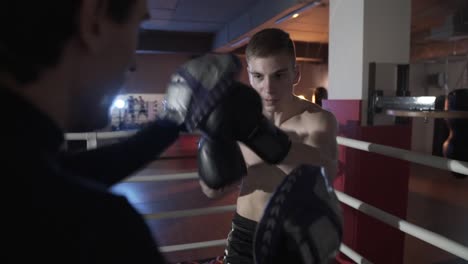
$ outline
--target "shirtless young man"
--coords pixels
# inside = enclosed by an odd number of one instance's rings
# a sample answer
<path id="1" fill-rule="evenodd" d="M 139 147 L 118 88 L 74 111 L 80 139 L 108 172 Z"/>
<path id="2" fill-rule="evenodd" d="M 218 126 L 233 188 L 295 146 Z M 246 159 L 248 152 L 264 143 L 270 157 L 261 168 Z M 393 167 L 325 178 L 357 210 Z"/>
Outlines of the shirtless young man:
<path id="1" fill-rule="evenodd" d="M 268 117 L 275 125 L 287 133 L 292 141 L 292 145 L 289 154 L 279 165 L 269 165 L 262 160 L 247 147 L 240 145 L 247 167 L 247 174 L 242 180 L 239 196 L 237 200 L 237 210 L 234 217 L 231 231 L 228 238 L 228 243 L 225 253 L 225 263 L 254 263 L 252 251 L 253 240 L 257 224 L 261 219 L 266 206 L 272 194 L 284 178 L 297 166 L 301 164 L 322 165 L 329 179 L 333 179 L 337 170 L 337 145 L 336 141 L 337 129 L 337 123 L 333 114 L 312 103 L 298 98 L 292 94 L 293 87 L 300 81 L 300 73 L 297 66 L 294 45 L 287 32 L 272 28 L 262 30 L 253 36 L 246 48 L 247 68 L 250 84 L 260 95 L 262 99 L 264 115 Z M 202 183 L 202 189 L 208 197 L 214 197 L 221 194 L 224 190 L 212 190 Z"/>

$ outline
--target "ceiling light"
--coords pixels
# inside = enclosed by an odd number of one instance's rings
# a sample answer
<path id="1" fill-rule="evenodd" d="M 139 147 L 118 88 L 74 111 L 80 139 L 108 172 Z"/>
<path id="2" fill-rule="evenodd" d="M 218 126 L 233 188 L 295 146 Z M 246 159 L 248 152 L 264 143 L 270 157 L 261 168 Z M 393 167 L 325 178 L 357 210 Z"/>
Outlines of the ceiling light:
<path id="1" fill-rule="evenodd" d="M 238 47 L 248 42 L 250 38 L 251 37 L 245 37 L 231 44 L 230 46 L 234 48 L 237 47 Z"/>
<path id="2" fill-rule="evenodd" d="M 298 17 L 300 14 L 301 13 L 309 9 L 317 6 L 321 4 L 322 3 L 320 0 L 316 0 L 298 9 L 293 11 L 286 15 L 280 18 L 275 21 L 275 24 L 278 24 L 284 21 L 289 19 Z"/>

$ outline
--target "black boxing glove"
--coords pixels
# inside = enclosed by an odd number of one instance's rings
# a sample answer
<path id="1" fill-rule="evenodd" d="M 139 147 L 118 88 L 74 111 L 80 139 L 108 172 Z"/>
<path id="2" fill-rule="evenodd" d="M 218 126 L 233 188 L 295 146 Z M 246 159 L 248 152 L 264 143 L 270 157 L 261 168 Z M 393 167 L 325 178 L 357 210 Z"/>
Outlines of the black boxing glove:
<path id="1" fill-rule="evenodd" d="M 291 142 L 288 135 L 269 121 L 262 113 L 262 102 L 260 97 L 255 90 L 239 82 L 234 82 L 232 91 L 229 95 L 222 99 L 221 103 L 215 108 L 201 128 L 202 131 L 211 138 L 217 138 L 234 139 L 242 142 L 251 149 L 264 161 L 271 164 L 277 164 L 281 162 L 289 152 L 291 146 Z"/>
<path id="2" fill-rule="evenodd" d="M 232 83 L 239 73 L 241 64 L 238 58 L 232 54 L 208 54 L 191 60 L 179 67 L 175 73 L 170 78 L 163 103 L 164 109 L 158 118 L 169 120 L 186 128 L 190 133 L 198 129 L 204 122 L 211 112 L 233 89 Z"/>
<path id="3" fill-rule="evenodd" d="M 197 158 L 199 175 L 201 180 L 209 187 L 213 189 L 219 189 L 224 187 L 237 181 L 246 174 L 246 165 L 239 146 L 235 140 L 223 140 L 221 139 L 215 140 L 205 137 L 201 137 L 198 148 L 198 153 Z"/>

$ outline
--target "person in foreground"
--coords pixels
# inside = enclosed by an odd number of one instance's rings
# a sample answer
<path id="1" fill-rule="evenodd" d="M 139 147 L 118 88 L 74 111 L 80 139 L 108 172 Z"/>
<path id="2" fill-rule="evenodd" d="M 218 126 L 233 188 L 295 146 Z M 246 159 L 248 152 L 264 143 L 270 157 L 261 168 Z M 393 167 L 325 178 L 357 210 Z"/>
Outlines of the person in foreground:
<path id="1" fill-rule="evenodd" d="M 342 230 L 341 213 L 338 202 L 331 185 L 337 171 L 337 123 L 333 114 L 314 104 L 294 96 L 292 92 L 293 88 L 300 80 L 300 73 L 296 63 L 294 44 L 287 33 L 279 29 L 269 28 L 256 33 L 251 39 L 246 48 L 247 69 L 250 83 L 253 88 L 243 88 L 238 90 L 246 90 L 239 99 L 234 116 L 248 128 L 248 124 L 260 124 L 243 133 L 248 136 L 234 136 L 231 140 L 225 136 L 208 135 L 201 141 L 199 158 L 200 182 L 202 189 L 208 197 L 213 198 L 232 188 L 237 188 L 241 179 L 239 196 L 237 200 L 237 209 L 232 222 L 232 229 L 228 236 L 224 262 L 232 264 L 257 263 L 325 263 L 335 255 L 341 242 Z M 219 157 L 229 157 L 237 162 L 228 162 Z M 219 183 L 220 175 L 231 177 Z M 228 171 L 223 170 L 224 166 L 235 168 Z M 219 167 L 212 165 L 213 161 L 217 164 L 225 163 Z M 235 142 L 240 141 L 240 150 Z M 263 120 L 256 123 L 252 120 Z M 230 174 L 243 176 L 235 177 Z"/>
<path id="2" fill-rule="evenodd" d="M 214 108 L 213 103 L 224 97 L 240 68 L 238 58 L 228 54 L 208 54 L 182 65 L 172 76 L 167 89 L 165 110 L 157 121 L 122 143 L 82 152 L 70 153 L 62 151 L 64 140 L 63 132 L 93 131 L 107 126 L 109 108 L 120 87 L 126 72 L 132 65 L 140 23 L 148 17 L 147 2 L 143 0 L 77 0 L 73 1 L 51 0 L 22 2 L 7 0 L 0 5 L 0 95 L 3 102 L 0 106 L 2 113 L 15 113 L 4 116 L 2 122 L 9 125 L 1 130 L 2 148 L 3 202 L 2 240 L 4 247 L 2 257 L 4 263 L 27 263 L 33 258 L 34 262 L 57 263 L 165 263 L 164 259 L 158 250 L 157 244 L 143 218 L 124 197 L 111 193 L 108 188 L 155 158 L 174 142 L 183 128 L 193 131 L 201 127 Z"/>

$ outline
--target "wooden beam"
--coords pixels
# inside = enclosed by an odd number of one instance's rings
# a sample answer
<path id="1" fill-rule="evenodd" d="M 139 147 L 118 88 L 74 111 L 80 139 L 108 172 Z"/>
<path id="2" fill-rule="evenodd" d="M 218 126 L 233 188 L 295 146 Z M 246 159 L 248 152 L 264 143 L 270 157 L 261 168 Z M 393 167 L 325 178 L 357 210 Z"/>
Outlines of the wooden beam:
<path id="1" fill-rule="evenodd" d="M 299 42 L 295 42 L 296 55 L 296 59 L 299 61 L 318 63 L 328 63 L 328 43 L 321 43 Z M 245 56 L 245 51 L 246 45 L 242 46 L 232 52 L 240 56 Z"/>
<path id="2" fill-rule="evenodd" d="M 464 40 L 437 42 L 432 42 L 425 44 L 413 44 L 411 47 L 411 63 L 427 60 L 439 59 L 454 55 L 459 56 L 468 54 L 468 39 L 462 39 Z"/>
<path id="3" fill-rule="evenodd" d="M 138 49 L 136 51 L 140 53 L 150 52 L 159 53 L 181 53 L 202 54 L 211 51 L 214 34 L 202 32 L 198 33 L 190 32 L 182 32 L 150 30 L 140 32 Z"/>

